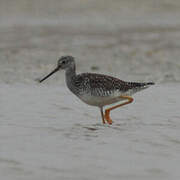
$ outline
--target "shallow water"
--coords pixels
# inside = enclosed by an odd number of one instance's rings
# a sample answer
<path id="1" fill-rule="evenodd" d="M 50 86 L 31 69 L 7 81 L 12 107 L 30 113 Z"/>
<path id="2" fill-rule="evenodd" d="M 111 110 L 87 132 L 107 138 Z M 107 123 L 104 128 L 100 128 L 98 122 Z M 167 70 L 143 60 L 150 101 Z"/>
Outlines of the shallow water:
<path id="1" fill-rule="evenodd" d="M 45 84 L 30 85 L 18 84 L 14 85 L 0 84 L 1 107 L 0 134 L 0 173 L 4 180 L 9 179 L 87 179 L 170 179 L 179 179 L 180 145 L 180 116 L 179 111 L 180 103 L 180 99 L 178 95 L 180 86 L 175 83 L 170 84 L 158 85 L 136 94 L 134 103 L 122 108 L 113 111 L 112 116 L 114 123 L 113 125 L 102 125 L 99 109 L 84 104 L 68 91 L 66 87 L 62 86 L 50 86 Z"/>
<path id="2" fill-rule="evenodd" d="M 42 0 L 31 1 L 27 0 L 0 0 L 0 7 L 0 146 L 0 179 L 7 180 L 50 180 L 102 180 L 117 180 L 121 179 L 140 180 L 159 180 L 180 179 L 179 169 L 180 165 L 180 115 L 179 111 L 180 103 L 179 91 L 180 87 L 180 0 L 146 0 L 126 1 L 122 0 L 116 1 L 100 0 L 96 1 L 90 0 L 82 1 L 76 0 Z M 86 105 L 69 92 L 65 85 L 63 72 L 58 73 L 42 84 L 38 84 L 35 79 L 42 77 L 51 71 L 56 65 L 58 57 L 64 55 L 71 55 L 76 57 L 77 71 L 102 73 L 112 75 L 126 81 L 154 81 L 156 85 L 134 95 L 135 101 L 131 104 L 115 110 L 111 114 L 114 125 L 102 125 L 99 109 Z"/>

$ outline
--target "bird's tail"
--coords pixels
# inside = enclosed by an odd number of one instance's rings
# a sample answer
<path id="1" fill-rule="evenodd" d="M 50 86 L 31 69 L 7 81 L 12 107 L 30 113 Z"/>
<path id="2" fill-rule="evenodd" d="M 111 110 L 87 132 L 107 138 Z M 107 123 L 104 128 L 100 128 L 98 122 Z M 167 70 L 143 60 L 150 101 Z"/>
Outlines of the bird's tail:
<path id="1" fill-rule="evenodd" d="M 152 85 L 156 84 L 153 82 L 142 83 L 132 82 L 131 84 L 132 88 L 136 88 L 140 90 L 143 89 L 145 89 L 151 86 Z"/>
<path id="2" fill-rule="evenodd" d="M 126 91 L 130 94 L 128 95 L 131 95 L 137 92 L 147 88 L 150 87 L 150 86 L 156 84 L 153 82 L 142 83 L 134 82 L 130 82 L 129 85 L 130 86 L 128 91 Z"/>
<path id="3" fill-rule="evenodd" d="M 137 83 L 136 82 L 132 83 L 133 86 L 139 88 L 137 87 L 142 88 L 148 88 L 150 86 L 156 84 L 153 82 L 141 83 Z"/>

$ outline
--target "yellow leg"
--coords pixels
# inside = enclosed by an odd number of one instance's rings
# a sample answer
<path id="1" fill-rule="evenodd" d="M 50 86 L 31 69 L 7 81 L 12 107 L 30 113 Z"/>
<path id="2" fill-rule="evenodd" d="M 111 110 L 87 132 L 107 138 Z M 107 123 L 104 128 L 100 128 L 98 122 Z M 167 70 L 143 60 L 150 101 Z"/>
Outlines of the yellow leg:
<path id="1" fill-rule="evenodd" d="M 112 119 L 110 117 L 110 111 L 114 109 L 125 105 L 133 102 L 133 98 L 128 96 L 120 96 L 120 98 L 127 100 L 125 99 L 129 100 L 123 103 L 112 107 L 105 110 L 105 116 L 104 117 L 108 124 L 112 124 Z"/>
<path id="2" fill-rule="evenodd" d="M 109 109 L 105 110 L 105 114 L 104 117 L 107 122 L 107 123 L 111 125 L 113 121 L 112 120 L 110 117 L 110 111 L 107 110 Z"/>

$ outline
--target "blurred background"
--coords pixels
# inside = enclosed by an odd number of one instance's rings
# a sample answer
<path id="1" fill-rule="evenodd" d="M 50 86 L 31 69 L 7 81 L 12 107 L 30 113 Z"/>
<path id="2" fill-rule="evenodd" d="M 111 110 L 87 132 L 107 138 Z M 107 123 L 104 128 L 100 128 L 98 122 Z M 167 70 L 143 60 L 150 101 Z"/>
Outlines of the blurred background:
<path id="1" fill-rule="evenodd" d="M 71 55 L 75 57 L 77 62 L 77 70 L 81 72 L 88 71 L 100 72 L 113 75 L 125 80 L 134 80 L 145 81 L 150 80 L 158 82 L 165 82 L 169 81 L 174 82 L 180 81 L 180 0 L 114 0 L 110 1 L 106 0 L 101 0 L 97 1 L 93 0 L 50 0 L 12 0 L 0 0 L 0 82 L 11 83 L 21 82 L 26 83 L 32 83 L 37 78 L 42 76 L 51 70 L 56 64 L 58 57 L 64 55 Z M 48 84 L 62 77 L 56 75 Z"/>
<path id="2" fill-rule="evenodd" d="M 0 141 L 0 179 L 5 180 L 90 180 L 117 180 L 121 179 L 132 180 L 159 180 L 180 179 L 179 169 L 180 165 L 180 117 L 179 113 L 180 101 L 179 91 L 180 73 L 180 0 L 0 0 Z M 135 95 L 133 104 L 114 110 L 111 116 L 114 122 L 112 126 L 102 125 L 99 109 L 84 104 L 68 90 L 65 84 L 63 72 L 59 72 L 40 85 L 35 80 L 46 75 L 55 67 L 59 56 L 71 55 L 76 58 L 77 72 L 92 72 L 108 74 L 127 81 L 154 81 L 156 85 Z"/>

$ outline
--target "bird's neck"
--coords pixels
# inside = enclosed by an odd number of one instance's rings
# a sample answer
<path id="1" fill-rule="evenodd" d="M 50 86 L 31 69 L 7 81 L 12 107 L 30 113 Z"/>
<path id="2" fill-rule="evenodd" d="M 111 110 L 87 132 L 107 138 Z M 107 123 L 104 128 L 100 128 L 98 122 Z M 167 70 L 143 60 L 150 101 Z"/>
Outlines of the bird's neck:
<path id="1" fill-rule="evenodd" d="M 66 70 L 65 74 L 66 78 L 66 82 L 68 87 L 69 87 L 69 89 L 72 84 L 73 78 L 76 77 L 76 68 L 74 63 L 72 66 L 67 69 Z"/>

